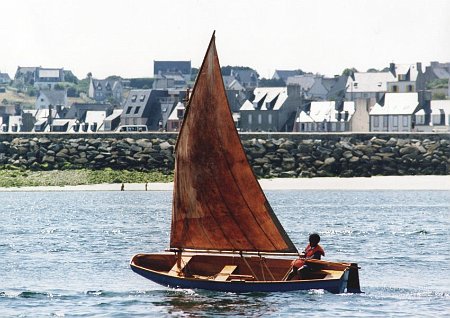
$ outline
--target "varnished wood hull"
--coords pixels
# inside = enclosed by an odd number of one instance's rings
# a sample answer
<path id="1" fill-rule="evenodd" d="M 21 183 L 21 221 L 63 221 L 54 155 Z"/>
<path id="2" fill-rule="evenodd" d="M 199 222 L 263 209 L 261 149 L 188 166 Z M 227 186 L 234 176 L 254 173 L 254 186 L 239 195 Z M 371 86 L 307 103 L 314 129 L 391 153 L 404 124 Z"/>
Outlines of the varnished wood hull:
<path id="1" fill-rule="evenodd" d="M 263 260 L 268 266 L 257 265 L 262 262 L 260 257 L 248 257 L 244 260 L 239 256 L 207 255 L 193 255 L 180 276 L 171 272 L 170 268 L 176 265 L 176 257 L 172 254 L 139 254 L 133 257 L 130 264 L 133 271 L 150 280 L 161 285 L 173 288 L 196 289 L 201 289 L 214 291 L 243 293 L 244 292 L 282 292 L 302 290 L 322 289 L 332 293 L 340 293 L 345 292 L 348 286 L 351 265 L 346 263 L 316 262 L 317 269 L 311 277 L 298 280 L 287 281 L 283 280 L 290 267 L 291 260 L 287 259 L 266 258 Z M 224 265 L 235 263 L 237 272 L 224 281 L 218 281 L 216 277 Z M 359 280 L 357 288 L 348 291 L 359 292 Z M 332 271 L 333 275 L 326 275 Z"/>

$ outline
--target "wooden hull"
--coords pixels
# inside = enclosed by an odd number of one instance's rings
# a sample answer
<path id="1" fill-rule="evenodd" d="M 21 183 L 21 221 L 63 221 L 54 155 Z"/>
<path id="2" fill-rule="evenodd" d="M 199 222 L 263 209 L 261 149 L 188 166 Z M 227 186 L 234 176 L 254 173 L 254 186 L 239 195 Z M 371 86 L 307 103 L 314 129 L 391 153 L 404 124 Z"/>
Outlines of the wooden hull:
<path id="1" fill-rule="evenodd" d="M 248 257 L 215 255 L 193 255 L 188 257 L 188 262 L 177 268 L 177 258 L 172 254 L 139 254 L 133 257 L 130 264 L 133 271 L 152 281 L 161 285 L 173 288 L 196 289 L 201 289 L 214 291 L 243 293 L 244 292 L 281 292 L 316 289 L 322 289 L 332 293 L 341 293 L 347 290 L 351 265 L 346 263 L 332 263 L 320 261 L 313 264 L 316 268 L 310 277 L 287 281 L 283 279 L 290 268 L 291 260 L 287 259 Z M 221 268 L 228 267 L 234 268 L 236 273 L 221 275 Z M 174 267 L 182 270 L 178 272 L 173 272 Z M 358 290 L 350 290 L 354 292 L 359 291 L 359 280 L 358 282 Z M 265 264 L 261 263 L 261 259 Z M 183 254 L 185 260 L 187 259 Z"/>

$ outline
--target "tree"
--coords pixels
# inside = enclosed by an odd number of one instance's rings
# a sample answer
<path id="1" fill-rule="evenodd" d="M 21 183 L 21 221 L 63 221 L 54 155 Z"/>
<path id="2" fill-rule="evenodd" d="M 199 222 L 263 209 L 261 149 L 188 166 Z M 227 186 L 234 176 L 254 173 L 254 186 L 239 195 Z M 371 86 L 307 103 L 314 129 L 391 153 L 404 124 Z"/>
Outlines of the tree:
<path id="1" fill-rule="evenodd" d="M 153 87 L 154 78 L 131 78 L 130 81 L 130 87 L 136 89 L 144 89 Z"/>
<path id="2" fill-rule="evenodd" d="M 285 82 L 281 79 L 269 79 L 263 78 L 259 80 L 258 86 L 261 87 L 282 87 L 286 86 Z"/>
<path id="3" fill-rule="evenodd" d="M 380 72 L 376 69 L 374 68 L 370 68 L 366 71 L 369 73 L 375 73 Z"/>
<path id="4" fill-rule="evenodd" d="M 227 65 L 229 66 L 221 67 L 221 72 L 223 76 L 230 76 L 232 70 L 250 70 L 256 73 L 258 79 L 260 76 L 257 72 L 257 71 L 249 67 L 243 66 L 233 66 Z"/>
<path id="5" fill-rule="evenodd" d="M 75 87 L 71 86 L 72 87 L 68 87 L 67 92 L 67 97 L 79 97 L 79 93 Z"/>
<path id="6" fill-rule="evenodd" d="M 54 89 L 55 90 L 64 90 L 65 89 L 63 85 L 59 84 L 55 84 Z"/>
<path id="7" fill-rule="evenodd" d="M 357 69 L 353 67 L 354 68 L 348 68 L 344 69 L 344 71 L 342 73 L 343 76 L 350 76 L 359 71 Z"/>
<path id="8" fill-rule="evenodd" d="M 116 75 L 112 75 L 110 76 L 109 76 L 105 79 L 110 80 L 122 80 L 122 77 Z"/>
<path id="9" fill-rule="evenodd" d="M 76 84 L 78 83 L 78 78 L 71 72 L 73 71 L 68 70 L 66 71 L 64 71 L 64 78 L 66 82 L 68 82 Z"/>

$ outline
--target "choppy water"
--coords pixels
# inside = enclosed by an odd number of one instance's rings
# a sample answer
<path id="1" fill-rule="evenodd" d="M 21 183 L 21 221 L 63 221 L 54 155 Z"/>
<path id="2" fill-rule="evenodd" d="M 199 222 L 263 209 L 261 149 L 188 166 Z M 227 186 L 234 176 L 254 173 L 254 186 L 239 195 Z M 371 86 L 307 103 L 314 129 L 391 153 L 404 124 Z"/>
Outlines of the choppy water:
<path id="1" fill-rule="evenodd" d="M 0 193 L 0 317 L 131 317 L 172 316 L 179 317 L 256 316 L 283 317 L 307 315 L 311 317 L 373 317 L 450 316 L 450 191 L 270 191 L 266 193 L 276 213 L 290 236 L 299 248 L 303 248 L 309 232 L 316 231 L 322 235 L 322 242 L 329 260 L 357 261 L 362 268 L 360 275 L 363 294 L 344 294 L 336 295 L 321 291 L 313 291 L 282 293 L 232 294 L 187 290 L 171 290 L 155 284 L 130 271 L 128 263 L 132 255 L 141 252 L 156 252 L 168 247 L 170 222 L 171 192 L 124 192 Z"/>

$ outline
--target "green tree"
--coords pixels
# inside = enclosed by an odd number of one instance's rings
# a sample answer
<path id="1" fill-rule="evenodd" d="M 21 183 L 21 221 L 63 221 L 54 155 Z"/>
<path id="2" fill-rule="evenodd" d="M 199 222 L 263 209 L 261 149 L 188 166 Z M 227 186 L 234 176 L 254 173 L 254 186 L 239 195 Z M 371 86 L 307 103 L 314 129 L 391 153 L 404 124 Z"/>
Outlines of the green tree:
<path id="1" fill-rule="evenodd" d="M 286 86 L 285 82 L 281 79 L 269 79 L 263 78 L 259 80 L 258 86 L 261 87 L 282 87 Z"/>
<path id="2" fill-rule="evenodd" d="M 350 76 L 355 73 L 359 71 L 356 68 L 352 67 L 353 68 L 348 68 L 344 69 L 344 71 L 342 73 L 343 76 Z"/>
<path id="3" fill-rule="evenodd" d="M 68 82 L 76 84 L 78 83 L 78 78 L 71 72 L 73 71 L 68 70 L 66 71 L 65 69 L 64 74 L 64 78 L 66 82 Z"/>
<path id="4" fill-rule="evenodd" d="M 231 70 L 250 70 L 255 72 L 257 76 L 258 79 L 260 76 L 257 72 L 257 71 L 249 67 L 243 66 L 234 66 L 226 65 L 228 66 L 221 67 L 221 72 L 223 76 L 227 76 L 231 75 Z"/>

